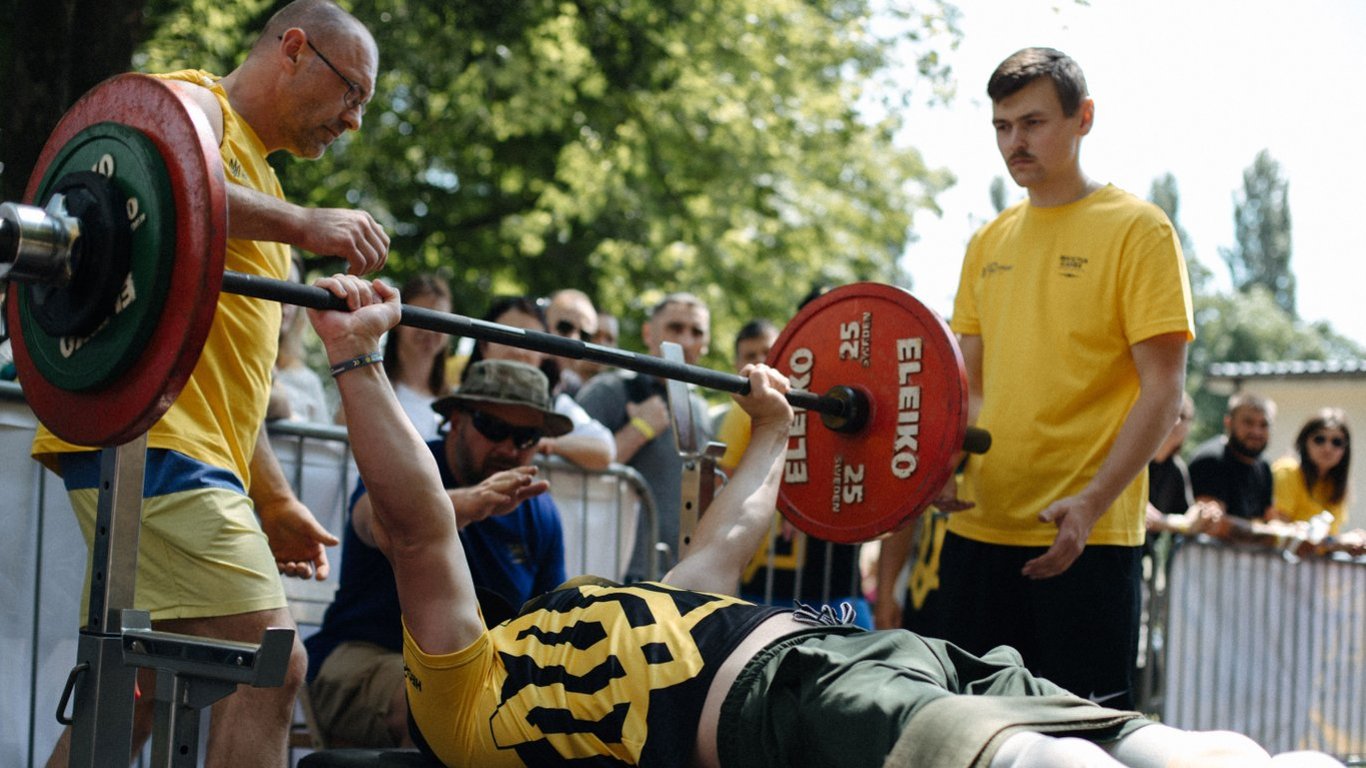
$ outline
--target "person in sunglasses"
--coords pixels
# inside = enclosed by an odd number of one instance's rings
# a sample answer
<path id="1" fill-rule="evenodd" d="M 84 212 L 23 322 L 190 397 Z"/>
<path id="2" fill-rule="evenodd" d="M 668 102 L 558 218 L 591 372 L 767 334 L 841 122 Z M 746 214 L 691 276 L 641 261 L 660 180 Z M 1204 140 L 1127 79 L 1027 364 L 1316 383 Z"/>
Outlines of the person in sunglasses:
<path id="1" fill-rule="evenodd" d="M 1334 517 L 1328 533 L 1335 536 L 1342 531 L 1347 517 L 1347 501 L 1351 455 L 1351 440 L 1345 412 L 1338 408 L 1324 408 L 1303 424 L 1295 441 L 1294 455 L 1277 460 L 1272 466 L 1273 484 L 1273 508 L 1270 514 L 1273 518 L 1288 522 L 1308 521 L 1325 510 Z"/>
<path id="2" fill-rule="evenodd" d="M 444 435 L 426 443 L 447 493 L 484 617 L 492 623 L 512 615 L 513 607 L 560 584 L 565 578 L 563 536 L 558 509 L 530 462 L 543 438 L 567 434 L 573 424 L 552 409 L 547 379 L 540 370 L 523 362 L 487 359 L 470 364 L 458 391 L 431 404 L 443 420 Z M 318 632 L 306 641 L 309 654 L 308 687 L 319 725 L 329 745 L 374 747 L 397 746 L 408 744 L 403 680 L 402 631 L 394 572 L 377 545 L 374 508 L 363 478 L 353 495 L 350 520 L 344 534 L 339 590 Z"/>
<path id="3" fill-rule="evenodd" d="M 560 359 L 534 350 L 481 340 L 477 342 L 469 359 L 469 365 L 487 359 L 515 360 L 536 366 L 546 375 L 552 394 L 553 409 L 571 420 L 574 429 L 562 437 L 544 439 L 539 446 L 540 453 L 561 458 L 586 470 L 594 471 L 606 469 L 616 458 L 616 446 L 612 433 L 598 421 L 594 419 L 571 397 L 559 393 L 558 386 L 561 375 Z M 546 311 L 536 299 L 528 296 L 496 296 L 481 319 L 506 326 L 544 333 L 570 334 L 555 331 L 549 324 Z"/>

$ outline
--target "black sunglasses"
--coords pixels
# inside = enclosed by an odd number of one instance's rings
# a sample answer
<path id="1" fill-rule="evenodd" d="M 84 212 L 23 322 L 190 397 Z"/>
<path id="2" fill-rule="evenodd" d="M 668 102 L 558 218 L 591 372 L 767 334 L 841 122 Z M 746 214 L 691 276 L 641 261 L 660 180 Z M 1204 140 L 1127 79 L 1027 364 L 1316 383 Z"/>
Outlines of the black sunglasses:
<path id="1" fill-rule="evenodd" d="M 537 427 L 518 427 L 487 413 L 476 410 L 469 410 L 471 422 L 476 430 L 484 437 L 490 441 L 495 443 L 510 439 L 515 447 L 519 450 L 525 450 L 537 444 L 545 434 Z"/>
<path id="2" fill-rule="evenodd" d="M 591 341 L 592 335 L 580 328 L 570 321 L 566 320 L 561 320 L 556 322 L 554 329 L 557 334 L 563 337 L 576 337 L 582 341 L 587 342 Z"/>
<path id="3" fill-rule="evenodd" d="M 1343 448 L 1346 444 L 1345 438 L 1340 437 L 1334 437 L 1330 438 L 1322 434 L 1312 436 L 1311 440 L 1316 445 L 1323 445 L 1329 443 L 1336 448 Z"/>

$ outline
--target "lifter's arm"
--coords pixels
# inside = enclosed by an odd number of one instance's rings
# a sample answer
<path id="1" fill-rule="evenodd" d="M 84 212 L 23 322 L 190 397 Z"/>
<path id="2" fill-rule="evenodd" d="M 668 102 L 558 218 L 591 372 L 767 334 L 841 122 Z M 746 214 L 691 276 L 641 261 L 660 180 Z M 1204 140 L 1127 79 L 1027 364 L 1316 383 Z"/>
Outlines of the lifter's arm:
<path id="1" fill-rule="evenodd" d="M 765 365 L 752 365 L 740 371 L 750 381 L 750 395 L 733 397 L 752 416 L 752 431 L 749 445 L 734 473 L 703 514 L 693 537 L 693 544 L 680 561 L 664 578 L 664 582 L 684 588 L 714 593 L 733 594 L 737 589 L 742 571 L 768 531 L 774 514 L 793 412 L 785 396 L 790 384 L 783 375 Z"/>
<path id="2" fill-rule="evenodd" d="M 400 407 L 381 366 L 366 365 L 336 376 L 350 441 L 372 505 L 375 538 L 394 570 L 404 621 L 411 636 L 426 653 L 450 653 L 467 646 L 483 634 L 472 579 L 457 532 L 456 520 L 432 455 Z M 382 334 L 398 323 L 401 311 L 396 290 L 378 281 L 369 282 L 353 277 L 340 275 L 320 280 L 316 284 L 345 299 L 352 312 L 309 311 L 310 319 L 326 347 L 329 361 L 334 364 L 376 351 Z"/>

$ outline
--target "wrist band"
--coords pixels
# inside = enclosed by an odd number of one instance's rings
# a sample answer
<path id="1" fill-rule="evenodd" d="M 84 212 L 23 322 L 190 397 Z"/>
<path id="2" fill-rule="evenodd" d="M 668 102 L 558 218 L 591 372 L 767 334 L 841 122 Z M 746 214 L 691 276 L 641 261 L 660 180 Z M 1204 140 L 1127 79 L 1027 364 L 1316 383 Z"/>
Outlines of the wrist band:
<path id="1" fill-rule="evenodd" d="M 368 365 L 382 362 L 383 358 L 382 352 L 374 351 L 350 359 L 333 365 L 330 368 L 331 376 L 336 377 L 345 372 Z"/>
<path id="2" fill-rule="evenodd" d="M 657 436 L 658 432 L 646 421 L 641 417 L 637 416 L 632 418 L 629 423 L 643 435 L 647 440 L 652 440 Z"/>

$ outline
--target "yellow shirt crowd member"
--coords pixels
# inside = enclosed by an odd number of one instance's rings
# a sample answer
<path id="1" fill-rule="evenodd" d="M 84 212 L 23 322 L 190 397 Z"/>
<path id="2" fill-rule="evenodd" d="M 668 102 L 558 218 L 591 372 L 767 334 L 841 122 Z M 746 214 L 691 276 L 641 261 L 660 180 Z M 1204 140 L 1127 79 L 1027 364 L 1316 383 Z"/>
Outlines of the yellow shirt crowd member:
<path id="1" fill-rule="evenodd" d="M 1285 457 L 1272 464 L 1273 484 L 1273 505 L 1295 522 L 1307 521 L 1324 510 L 1330 512 L 1334 517 L 1330 530 L 1330 535 L 1337 535 L 1344 526 L 1348 515 L 1346 498 L 1334 503 L 1330 501 L 1332 489 L 1331 483 L 1325 478 L 1319 478 L 1311 492 L 1306 485 L 1299 461 L 1292 457 Z"/>

